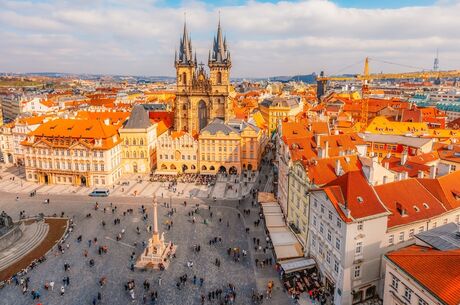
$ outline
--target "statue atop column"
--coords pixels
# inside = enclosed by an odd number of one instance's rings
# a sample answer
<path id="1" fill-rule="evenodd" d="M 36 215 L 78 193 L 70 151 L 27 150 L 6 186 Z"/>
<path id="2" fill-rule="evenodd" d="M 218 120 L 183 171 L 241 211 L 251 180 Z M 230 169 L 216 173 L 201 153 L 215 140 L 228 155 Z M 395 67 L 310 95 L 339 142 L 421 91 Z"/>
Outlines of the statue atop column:
<path id="1" fill-rule="evenodd" d="M 164 231 L 160 236 L 158 228 L 158 215 L 157 208 L 158 206 L 156 198 L 153 198 L 153 231 L 152 238 L 150 238 L 145 249 L 139 257 L 136 263 L 135 267 L 141 269 L 164 269 L 168 267 L 172 256 L 175 253 L 177 246 L 171 242 L 167 243 L 164 242 Z"/>

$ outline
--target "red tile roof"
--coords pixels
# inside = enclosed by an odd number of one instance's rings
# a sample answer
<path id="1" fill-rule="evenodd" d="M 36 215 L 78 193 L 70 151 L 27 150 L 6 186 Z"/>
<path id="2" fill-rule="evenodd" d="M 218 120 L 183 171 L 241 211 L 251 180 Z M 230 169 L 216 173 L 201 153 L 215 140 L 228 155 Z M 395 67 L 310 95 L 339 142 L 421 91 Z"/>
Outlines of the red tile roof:
<path id="1" fill-rule="evenodd" d="M 387 211 L 364 176 L 361 171 L 350 171 L 330 182 L 323 188 L 344 222 L 351 222 L 351 219 L 347 218 L 338 204 L 346 205 L 350 213 L 351 218 L 355 220 L 368 217 L 375 215 L 387 213 Z"/>
<path id="2" fill-rule="evenodd" d="M 378 195 L 391 214 L 388 219 L 388 228 L 390 228 L 415 222 L 432 218 L 442 214 L 447 211 L 443 204 L 434 196 L 416 179 L 411 178 L 405 180 L 379 185 L 374 187 Z"/>
<path id="3" fill-rule="evenodd" d="M 404 163 L 406 164 L 401 164 L 401 158 L 397 157 L 391 157 L 389 158 L 384 158 L 382 161 L 382 165 L 388 164 L 388 169 L 390 170 L 398 173 L 407 172 L 409 177 L 413 178 L 418 176 L 418 171 L 422 171 L 425 173 L 429 173 L 430 169 L 430 166 L 409 161 L 409 159 Z"/>
<path id="4" fill-rule="evenodd" d="M 446 304 L 451 305 L 460 305 L 460 249 L 447 251 L 441 251 L 425 247 L 415 245 L 388 253 L 386 257 L 408 275 L 418 282 L 422 289 L 426 290 Z"/>
<path id="5" fill-rule="evenodd" d="M 454 172 L 436 179 L 418 179 L 418 182 L 422 184 L 431 194 L 444 204 L 444 205 L 448 210 L 455 209 L 460 207 L 460 171 L 456 171 Z"/>

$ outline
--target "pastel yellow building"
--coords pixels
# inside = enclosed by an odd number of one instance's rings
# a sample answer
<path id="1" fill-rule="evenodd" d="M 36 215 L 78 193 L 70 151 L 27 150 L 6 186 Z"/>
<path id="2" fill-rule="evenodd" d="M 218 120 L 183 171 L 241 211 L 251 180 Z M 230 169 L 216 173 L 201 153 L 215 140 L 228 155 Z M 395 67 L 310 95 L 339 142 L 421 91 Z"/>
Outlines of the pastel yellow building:
<path id="1" fill-rule="evenodd" d="M 199 137 L 199 169 L 201 174 L 215 174 L 219 172 L 233 174 L 239 174 L 244 170 L 258 170 L 263 150 L 266 143 L 266 134 L 259 128 L 242 120 L 231 120 L 226 123 L 219 119 L 215 119 L 201 131 Z"/>
<path id="2" fill-rule="evenodd" d="M 295 118 L 303 109 L 303 103 L 300 97 L 295 96 L 286 98 L 279 97 L 268 99 L 263 100 L 259 105 L 259 109 L 261 113 L 263 118 L 268 125 L 268 129 L 270 133 L 277 129 L 278 124 L 279 120 L 289 119 L 290 120 L 295 120 Z"/>
<path id="3" fill-rule="evenodd" d="M 142 105 L 135 105 L 128 120 L 124 126 L 119 129 L 120 136 L 123 142 L 122 147 L 122 165 L 123 173 L 140 173 L 145 174 L 150 173 L 155 164 L 157 133 L 157 123 L 153 124 L 151 123 L 148 112 Z"/>
<path id="4" fill-rule="evenodd" d="M 198 173 L 198 141 L 189 134 L 183 131 L 178 132 L 164 133 L 158 137 L 157 148 L 156 152 L 157 158 L 157 173 L 161 174 L 193 173 Z"/>

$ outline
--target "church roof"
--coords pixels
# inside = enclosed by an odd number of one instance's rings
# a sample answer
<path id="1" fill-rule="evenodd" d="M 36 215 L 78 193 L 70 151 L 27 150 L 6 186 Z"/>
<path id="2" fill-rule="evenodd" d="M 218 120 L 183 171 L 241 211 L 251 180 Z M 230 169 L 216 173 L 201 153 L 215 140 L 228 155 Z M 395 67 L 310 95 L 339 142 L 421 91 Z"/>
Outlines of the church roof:
<path id="1" fill-rule="evenodd" d="M 218 118 L 215 118 L 212 122 L 202 129 L 200 133 L 207 132 L 211 134 L 215 134 L 218 132 L 222 132 L 227 135 L 231 133 L 231 132 L 238 133 L 239 133 L 239 131 L 229 125 L 225 124 L 223 120 Z"/>
<path id="2" fill-rule="evenodd" d="M 148 112 L 144 107 L 143 105 L 135 105 L 132 110 L 130 117 L 128 121 L 124 127 L 126 129 L 138 129 L 147 128 L 151 126 L 151 124 Z"/>

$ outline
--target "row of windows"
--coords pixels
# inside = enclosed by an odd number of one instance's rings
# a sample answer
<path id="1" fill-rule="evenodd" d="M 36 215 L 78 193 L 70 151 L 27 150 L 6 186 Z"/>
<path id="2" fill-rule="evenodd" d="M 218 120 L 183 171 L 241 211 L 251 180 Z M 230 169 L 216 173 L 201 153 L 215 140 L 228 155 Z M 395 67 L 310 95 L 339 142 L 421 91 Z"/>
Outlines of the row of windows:
<path id="1" fill-rule="evenodd" d="M 324 252 L 325 252 L 325 256 L 326 261 L 331 267 L 332 265 L 332 261 L 331 257 L 333 256 L 329 250 L 324 251 L 322 243 L 320 242 L 318 242 L 318 252 L 320 257 L 324 256 Z M 334 257 L 333 261 L 334 261 L 333 267 L 334 273 L 338 274 L 339 270 L 339 261 L 338 259 Z M 313 233 L 312 238 L 312 250 L 315 251 L 317 242 L 316 237 Z"/>
<path id="2" fill-rule="evenodd" d="M 27 166 L 32 166 L 37 168 L 50 169 L 66 170 L 85 171 L 91 171 L 91 164 L 89 163 L 83 164 L 85 163 L 74 163 L 72 168 L 72 162 L 54 162 L 55 166 L 54 168 L 52 160 L 47 162 L 48 161 L 37 160 L 39 161 L 27 159 L 26 162 L 27 162 Z M 94 163 L 92 167 L 94 171 L 105 171 L 105 166 L 103 163 L 99 164 L 98 163 Z"/>
<path id="3" fill-rule="evenodd" d="M 169 155 L 165 154 L 165 155 L 160 154 L 159 157 L 160 160 L 166 160 L 171 159 L 169 160 L 174 160 L 174 156 L 173 155 Z M 183 160 L 196 160 L 196 155 L 190 156 L 192 155 L 183 155 L 182 153 L 181 158 Z"/>
<path id="4" fill-rule="evenodd" d="M 414 294 L 414 292 L 408 287 L 402 284 L 403 288 L 404 286 L 403 298 L 410 303 L 412 302 L 412 297 Z M 399 288 L 400 280 L 396 277 L 393 274 L 392 276 L 392 280 L 390 284 L 390 286 L 395 292 L 399 294 Z M 422 298 L 418 296 L 418 305 L 428 305 L 428 303 Z"/>
<path id="5" fill-rule="evenodd" d="M 144 145 L 144 139 L 142 138 L 138 140 L 135 138 L 126 138 L 125 141 L 125 145 Z"/>
<path id="6" fill-rule="evenodd" d="M 393 245 L 396 243 L 400 243 L 413 238 L 415 233 L 415 229 L 411 229 L 407 232 L 403 231 L 398 233 L 397 237 L 397 241 L 395 241 L 395 235 L 393 234 L 389 235 L 388 239 L 388 243 L 389 245 Z M 426 230 L 427 229 L 425 225 L 423 225 L 418 228 L 418 232 L 416 233 L 420 233 Z M 455 219 L 455 223 L 460 224 L 460 215 L 456 215 Z M 433 222 L 432 221 L 431 227 L 432 229 L 437 227 L 437 221 Z M 446 218 L 445 218 L 442 223 L 443 225 L 448 223 L 448 219 Z M 408 233 L 407 238 L 406 240 L 406 233 Z"/>
<path id="7" fill-rule="evenodd" d="M 136 158 L 138 157 L 137 151 L 134 151 L 130 153 L 129 151 L 126 151 L 124 157 L 127 158 L 131 158 L 129 157 Z M 139 154 L 139 158 L 145 158 L 146 153 L 143 151 L 142 150 Z"/>
<path id="8" fill-rule="evenodd" d="M 55 150 L 47 149 L 35 149 L 27 148 L 26 152 L 29 154 L 40 155 L 46 155 L 65 156 L 70 156 L 72 155 L 76 157 L 80 156 L 81 157 L 89 157 L 90 153 L 88 150 L 78 150 L 58 149 L 53 149 Z M 103 156 L 103 151 L 99 151 L 95 150 L 92 152 L 93 157 L 98 157 L 102 158 Z"/>

